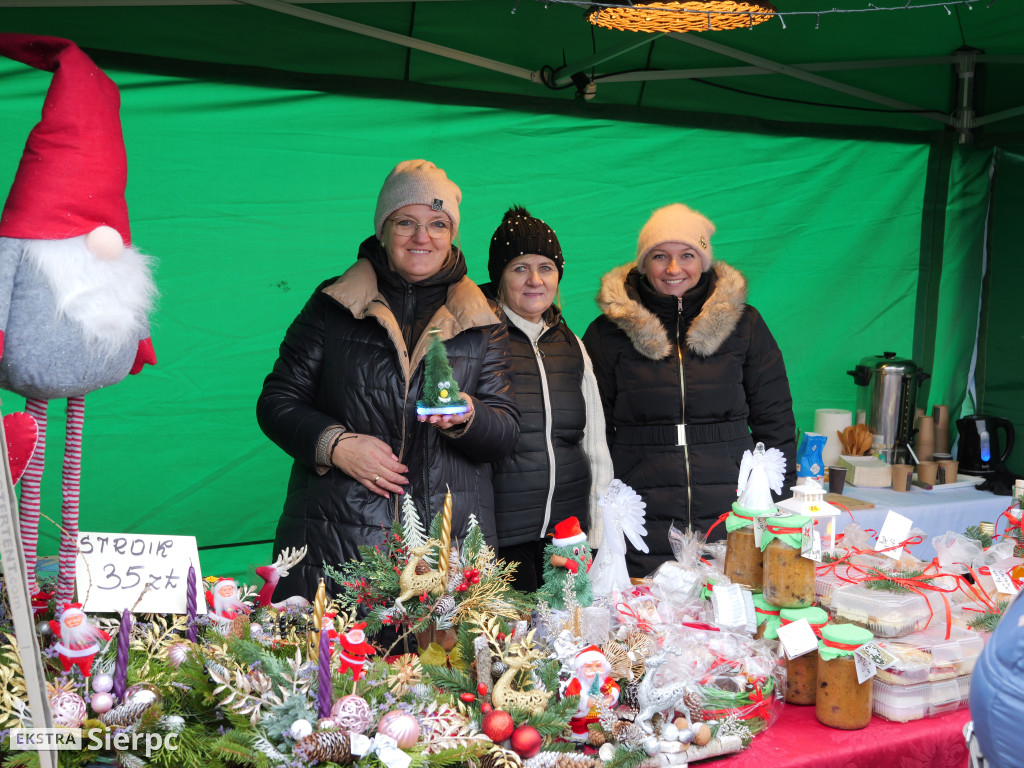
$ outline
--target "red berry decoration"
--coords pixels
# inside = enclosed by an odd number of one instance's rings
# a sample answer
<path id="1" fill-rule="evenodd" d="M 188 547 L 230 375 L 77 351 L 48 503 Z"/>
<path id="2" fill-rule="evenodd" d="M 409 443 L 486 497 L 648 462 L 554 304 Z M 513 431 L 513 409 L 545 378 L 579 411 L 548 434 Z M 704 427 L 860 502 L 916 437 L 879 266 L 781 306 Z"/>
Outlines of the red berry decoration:
<path id="1" fill-rule="evenodd" d="M 488 691 L 487 690 L 487 686 L 483 683 L 478 683 L 477 690 L 478 694 L 482 696 L 486 695 Z"/>
<path id="2" fill-rule="evenodd" d="M 518 727 L 512 734 L 510 746 L 521 758 L 528 759 L 534 756 L 540 751 L 542 744 L 542 737 L 535 727 L 527 725 Z M 496 714 L 493 711 L 491 715 Z"/>
<path id="3" fill-rule="evenodd" d="M 492 711 L 492 708 L 490 704 L 485 702 L 480 705 L 481 713 L 486 715 Z"/>
<path id="4" fill-rule="evenodd" d="M 495 743 L 499 743 L 504 741 L 512 736 L 515 729 L 515 724 L 511 715 L 503 710 L 497 709 L 486 713 L 482 721 L 482 732 Z"/>
<path id="5" fill-rule="evenodd" d="M 476 697 L 473 693 L 467 692 L 463 692 L 465 693 L 460 694 L 460 698 L 463 702 L 468 703 L 473 703 Z"/>

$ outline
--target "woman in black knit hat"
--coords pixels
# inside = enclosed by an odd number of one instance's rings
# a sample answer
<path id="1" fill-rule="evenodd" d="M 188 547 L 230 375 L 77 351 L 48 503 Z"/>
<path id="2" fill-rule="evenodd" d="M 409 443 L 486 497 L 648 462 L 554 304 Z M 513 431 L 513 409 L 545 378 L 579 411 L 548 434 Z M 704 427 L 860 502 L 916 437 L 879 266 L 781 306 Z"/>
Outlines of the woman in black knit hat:
<path id="1" fill-rule="evenodd" d="M 600 518 L 597 514 L 597 501 L 612 479 L 612 466 L 604 435 L 604 418 L 592 366 L 581 342 L 567 326 L 555 301 L 565 262 L 556 234 L 549 226 L 518 205 L 507 211 L 490 244 L 488 269 L 491 283 L 480 288 L 499 302 L 507 316 L 512 367 L 516 377 L 516 399 L 521 413 L 520 436 L 512 454 L 494 464 L 495 517 L 499 557 L 519 564 L 515 585 L 519 590 L 534 591 L 542 584 L 544 537 L 560 522 L 575 515 L 590 534 L 591 546 L 600 544 Z"/>

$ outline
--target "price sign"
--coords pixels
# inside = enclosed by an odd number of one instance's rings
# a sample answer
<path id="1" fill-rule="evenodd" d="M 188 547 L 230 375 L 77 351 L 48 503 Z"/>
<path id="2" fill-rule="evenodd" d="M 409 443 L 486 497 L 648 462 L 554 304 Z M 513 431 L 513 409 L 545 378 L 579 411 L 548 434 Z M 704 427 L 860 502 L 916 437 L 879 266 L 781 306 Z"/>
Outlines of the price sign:
<path id="1" fill-rule="evenodd" d="M 874 643 L 868 643 L 859 647 L 855 653 L 863 655 L 874 663 L 876 667 L 885 669 L 899 666 L 897 658 L 887 650 Z"/>
<path id="2" fill-rule="evenodd" d="M 994 566 L 990 567 L 990 573 L 996 589 L 999 593 L 1011 595 L 1016 595 L 1018 590 L 1014 584 L 1012 579 L 1007 572 Z"/>
<path id="3" fill-rule="evenodd" d="M 913 522 L 907 517 L 889 510 L 877 539 L 875 550 L 880 553 L 895 560 L 899 560 L 903 551 L 903 546 L 897 546 L 908 539 Z"/>
<path id="4" fill-rule="evenodd" d="M 778 628 L 777 633 L 788 658 L 792 659 L 818 649 L 818 641 L 807 619 L 802 618 Z"/>
<path id="5" fill-rule="evenodd" d="M 854 657 L 858 680 L 858 684 L 862 684 L 877 674 L 877 666 L 874 661 L 865 654 L 862 654 L 859 649 L 854 652 Z"/>
<path id="6" fill-rule="evenodd" d="M 189 565 L 194 566 L 196 575 L 197 613 L 205 615 L 206 609 L 200 564 L 195 537 L 167 535 L 79 532 L 76 564 L 76 580 L 79 599 L 87 612 L 119 612 L 129 608 L 138 613 L 185 613 Z"/>

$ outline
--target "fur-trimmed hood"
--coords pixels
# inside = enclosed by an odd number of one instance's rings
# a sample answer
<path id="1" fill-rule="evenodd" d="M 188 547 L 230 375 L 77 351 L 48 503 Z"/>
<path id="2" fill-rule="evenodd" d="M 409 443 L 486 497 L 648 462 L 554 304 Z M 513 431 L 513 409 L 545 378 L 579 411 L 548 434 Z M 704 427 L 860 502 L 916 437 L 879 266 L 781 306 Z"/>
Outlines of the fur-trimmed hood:
<path id="1" fill-rule="evenodd" d="M 635 266 L 634 261 L 609 271 L 602 279 L 597 301 L 602 313 L 626 334 L 638 352 L 649 359 L 658 360 L 670 354 L 673 348 L 664 325 L 657 315 L 642 304 L 634 294 L 627 290 L 626 277 Z M 717 279 L 714 288 L 687 331 L 686 345 L 694 353 L 703 357 L 712 356 L 735 329 L 746 305 L 747 293 L 746 280 L 738 270 L 721 261 L 716 261 L 711 265 Z"/>

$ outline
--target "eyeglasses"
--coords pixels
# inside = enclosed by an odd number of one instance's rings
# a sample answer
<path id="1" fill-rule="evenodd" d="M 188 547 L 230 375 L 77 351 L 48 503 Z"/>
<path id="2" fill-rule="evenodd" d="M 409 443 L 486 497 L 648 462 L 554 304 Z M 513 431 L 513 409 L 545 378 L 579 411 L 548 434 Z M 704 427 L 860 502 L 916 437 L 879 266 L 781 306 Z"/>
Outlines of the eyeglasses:
<path id="1" fill-rule="evenodd" d="M 400 236 L 407 237 L 413 237 L 420 227 L 424 227 L 431 238 L 440 239 L 450 234 L 452 230 L 452 223 L 446 219 L 436 219 L 425 223 L 421 223 L 409 217 L 397 217 L 389 219 L 393 225 L 394 232 Z"/>

